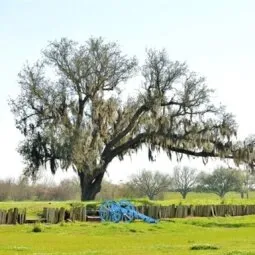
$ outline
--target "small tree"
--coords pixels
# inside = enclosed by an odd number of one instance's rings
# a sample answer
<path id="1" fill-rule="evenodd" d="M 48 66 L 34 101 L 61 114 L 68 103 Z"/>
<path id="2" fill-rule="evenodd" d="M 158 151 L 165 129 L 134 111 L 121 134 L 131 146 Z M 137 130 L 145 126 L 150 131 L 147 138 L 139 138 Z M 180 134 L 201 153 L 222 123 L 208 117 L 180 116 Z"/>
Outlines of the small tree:
<path id="1" fill-rule="evenodd" d="M 248 170 L 242 172 L 243 176 L 243 178 L 242 189 L 240 190 L 241 198 L 244 198 L 245 193 L 246 195 L 247 200 L 249 197 L 249 190 L 253 189 L 254 187 L 255 182 L 255 178 L 254 174 L 251 173 L 249 169 L 246 169 Z"/>
<path id="2" fill-rule="evenodd" d="M 227 192 L 234 191 L 240 192 L 242 189 L 244 181 L 244 176 L 242 172 L 238 170 L 220 167 L 220 168 L 215 169 L 212 174 L 207 174 L 203 173 L 199 178 L 200 186 L 204 191 L 212 192 L 223 198 Z"/>
<path id="3" fill-rule="evenodd" d="M 182 167 L 175 167 L 173 177 L 173 181 L 175 190 L 181 193 L 181 194 L 184 200 L 185 199 L 188 193 L 188 191 L 189 193 L 196 182 L 197 175 L 195 169 L 191 168 L 184 166 L 186 167 L 180 168 Z"/>
<path id="4" fill-rule="evenodd" d="M 172 183 L 172 179 L 171 178 L 168 174 L 164 174 L 157 171 L 153 173 L 147 170 L 143 170 L 137 174 L 133 175 L 129 184 L 142 195 L 146 195 L 150 200 L 154 200 L 155 196 L 162 192 L 169 190 L 170 187 Z"/>

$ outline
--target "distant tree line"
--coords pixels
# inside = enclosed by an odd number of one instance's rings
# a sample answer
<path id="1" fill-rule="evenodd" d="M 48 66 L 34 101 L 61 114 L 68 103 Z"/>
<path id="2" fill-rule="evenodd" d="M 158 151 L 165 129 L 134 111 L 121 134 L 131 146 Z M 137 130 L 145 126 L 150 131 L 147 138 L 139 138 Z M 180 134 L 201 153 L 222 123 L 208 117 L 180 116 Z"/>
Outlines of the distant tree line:
<path id="1" fill-rule="evenodd" d="M 184 200 L 189 192 L 204 192 L 217 194 L 220 198 L 224 198 L 227 192 L 233 191 L 240 193 L 241 198 L 248 197 L 249 191 L 255 188 L 255 177 L 247 172 L 234 169 L 230 169 L 221 167 L 216 169 L 211 173 L 199 172 L 192 168 L 186 166 L 182 167 L 177 166 L 171 175 L 157 171 L 143 170 L 139 171 L 131 176 L 127 182 L 121 182 L 116 184 L 103 179 L 101 192 L 96 195 L 97 200 L 129 198 L 145 198 L 163 200 L 165 192 L 179 192 Z M 40 183 L 32 182 L 26 177 L 22 176 L 16 181 L 13 179 L 0 180 L 0 201 L 12 200 L 16 201 L 27 200 L 50 201 L 78 200 L 80 195 L 80 184 L 78 178 L 66 179 L 57 184 L 48 180 L 40 181 Z"/>
<path id="2" fill-rule="evenodd" d="M 30 182 L 28 178 L 24 177 L 25 178 L 21 177 L 16 181 L 10 178 L 4 180 L 0 180 L 0 201 L 14 200 L 15 201 L 29 200 L 48 201 L 74 200 L 79 199 L 80 195 L 80 189 L 78 180 L 75 178 L 62 180 L 58 185 L 53 182 L 47 181 L 40 183 L 35 184 Z"/>
<path id="3" fill-rule="evenodd" d="M 255 177 L 248 172 L 235 169 L 220 167 L 215 169 L 212 173 L 208 173 L 202 172 L 198 173 L 195 169 L 186 166 L 182 167 L 175 167 L 172 176 L 171 175 L 158 172 L 154 172 L 147 170 L 143 170 L 132 176 L 130 180 L 127 184 L 134 193 L 135 191 L 137 196 L 146 196 L 152 200 L 156 198 L 162 198 L 162 193 L 167 192 L 179 192 L 184 200 L 190 191 L 201 192 L 213 193 L 222 198 L 229 192 L 239 192 L 242 199 L 246 195 L 248 199 L 248 191 L 254 188 L 255 182 Z"/>

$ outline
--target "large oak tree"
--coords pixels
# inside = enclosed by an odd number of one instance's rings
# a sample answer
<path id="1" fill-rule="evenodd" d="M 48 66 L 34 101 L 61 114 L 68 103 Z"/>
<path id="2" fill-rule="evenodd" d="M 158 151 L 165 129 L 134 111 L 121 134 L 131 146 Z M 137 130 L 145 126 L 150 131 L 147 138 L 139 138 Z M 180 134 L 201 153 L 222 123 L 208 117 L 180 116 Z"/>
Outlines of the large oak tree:
<path id="1" fill-rule="evenodd" d="M 139 67 L 136 59 L 125 56 L 116 43 L 109 43 L 100 38 L 90 38 L 83 46 L 71 40 L 64 38 L 58 41 L 51 42 L 43 52 L 40 60 L 32 65 L 26 64 L 19 75 L 19 83 L 21 87 L 20 95 L 15 99 L 10 100 L 11 109 L 15 116 L 16 126 L 24 136 L 24 140 L 20 143 L 19 150 L 26 163 L 26 174 L 35 175 L 41 166 L 49 167 L 54 174 L 58 168 L 65 169 L 72 168 L 79 175 L 82 200 L 92 200 L 100 190 L 102 179 L 110 162 L 116 157 L 122 159 L 126 155 L 136 151 L 144 145 L 147 146 L 149 159 L 153 161 L 153 151 L 165 150 L 170 159 L 175 152 L 179 160 L 184 155 L 204 158 L 213 157 L 227 158 L 236 155 L 240 151 L 238 159 L 243 157 L 244 152 L 240 149 L 233 149 L 231 139 L 236 133 L 236 124 L 231 114 L 226 113 L 223 107 L 215 105 L 211 100 L 213 91 L 206 86 L 204 78 L 189 70 L 185 63 L 171 61 L 165 51 L 150 50 L 146 51 L 146 59 L 144 65 Z M 143 84 L 136 94 L 123 100 L 121 93 L 122 89 L 129 85 L 128 81 L 136 75 L 140 76 Z"/>

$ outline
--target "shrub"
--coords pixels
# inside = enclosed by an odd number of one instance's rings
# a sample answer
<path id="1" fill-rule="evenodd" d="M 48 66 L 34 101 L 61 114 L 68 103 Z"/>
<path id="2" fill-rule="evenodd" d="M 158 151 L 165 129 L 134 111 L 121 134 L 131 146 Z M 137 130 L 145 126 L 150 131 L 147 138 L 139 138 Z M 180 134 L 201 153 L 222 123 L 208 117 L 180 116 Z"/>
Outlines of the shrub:
<path id="1" fill-rule="evenodd" d="M 37 224 L 36 223 L 33 227 L 32 232 L 39 233 L 37 232 L 42 232 L 42 228 L 41 225 Z"/>
<path id="2" fill-rule="evenodd" d="M 196 244 L 190 247 L 192 248 L 189 249 L 194 250 L 216 250 L 220 248 L 214 245 L 208 244 Z"/>

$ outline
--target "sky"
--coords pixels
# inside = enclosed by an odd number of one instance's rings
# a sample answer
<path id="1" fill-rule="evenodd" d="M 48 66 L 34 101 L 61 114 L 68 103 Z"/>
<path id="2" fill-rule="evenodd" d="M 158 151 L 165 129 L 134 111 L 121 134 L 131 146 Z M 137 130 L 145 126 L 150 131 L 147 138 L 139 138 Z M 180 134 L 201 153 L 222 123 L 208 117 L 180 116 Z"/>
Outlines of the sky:
<path id="1" fill-rule="evenodd" d="M 30 64 L 40 58 L 41 50 L 47 46 L 48 42 L 63 37 L 67 37 L 82 43 L 92 36 L 102 36 L 105 40 L 118 42 L 125 53 L 131 56 L 136 55 L 142 65 L 146 48 L 166 49 L 172 60 L 186 61 L 190 69 L 206 77 L 207 85 L 215 90 L 215 99 L 228 107 L 226 109 L 234 114 L 239 126 L 238 137 L 242 139 L 250 134 L 255 133 L 255 122 L 253 113 L 255 85 L 254 65 L 255 57 L 255 35 L 254 31 L 255 23 L 255 1 L 251 0 L 156 0 L 58 0 L 0 0 L 0 146 L 0 179 L 9 177 L 16 178 L 21 174 L 24 166 L 16 149 L 22 138 L 15 126 L 14 119 L 8 105 L 8 98 L 15 98 L 20 92 L 17 80 L 17 75 L 27 60 Z M 157 161 L 152 163 L 147 160 L 147 151 L 143 150 L 131 158 L 127 156 L 121 163 L 116 159 L 108 166 L 106 178 L 116 183 L 127 179 L 129 175 L 143 168 L 171 173 L 173 168 L 177 163 L 168 159 L 163 153 L 157 156 Z M 203 170 L 212 170 L 219 161 L 214 161 L 204 166 L 201 159 L 187 160 L 181 163 Z M 72 172 L 64 173 L 60 171 L 54 179 L 58 180 L 67 176 L 72 176 Z M 128 84 L 132 90 L 137 86 L 136 82 Z"/>

